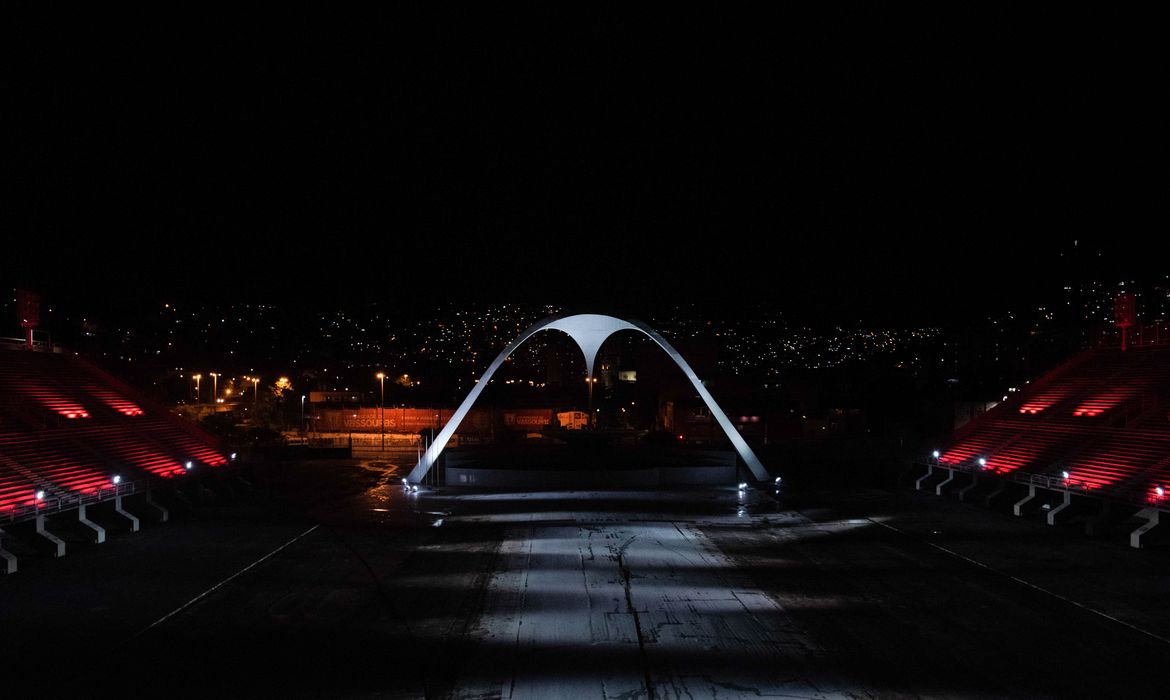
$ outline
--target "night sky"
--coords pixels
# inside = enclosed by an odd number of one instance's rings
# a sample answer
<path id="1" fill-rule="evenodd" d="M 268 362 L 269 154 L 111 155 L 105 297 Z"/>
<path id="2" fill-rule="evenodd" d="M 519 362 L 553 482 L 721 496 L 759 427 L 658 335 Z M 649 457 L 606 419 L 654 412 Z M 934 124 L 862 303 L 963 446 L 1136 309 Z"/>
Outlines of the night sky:
<path id="1" fill-rule="evenodd" d="M 794 306 L 830 316 L 934 320 L 1038 294 L 1072 275 L 1128 276 L 1154 274 L 1165 255 L 1165 61 L 1138 18 L 1070 10 L 1025 16 L 1011 9 L 870 6 L 822 13 L 726 14 L 712 5 L 684 14 L 676 6 L 635 16 L 624 6 L 436 13 L 407 5 L 378 16 L 327 17 L 308 5 L 255 15 L 200 5 L 164 16 L 17 12 L 9 24 L 5 123 L 7 286 L 31 286 L 58 303 L 118 306 L 133 299 L 236 300 L 344 305 L 378 299 L 413 306 L 452 300 L 546 301 L 581 308 L 634 310 L 671 303 Z"/>

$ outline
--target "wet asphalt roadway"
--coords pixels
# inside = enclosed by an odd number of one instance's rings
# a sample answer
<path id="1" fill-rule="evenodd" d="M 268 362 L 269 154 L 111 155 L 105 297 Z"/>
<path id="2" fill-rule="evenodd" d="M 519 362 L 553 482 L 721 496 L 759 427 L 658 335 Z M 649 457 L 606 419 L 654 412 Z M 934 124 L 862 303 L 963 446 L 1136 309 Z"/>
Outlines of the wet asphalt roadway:
<path id="1" fill-rule="evenodd" d="M 404 494 L 398 466 L 376 460 L 288 465 L 263 471 L 255 495 L 222 496 L 130 534 L 107 512 L 96 515 L 112 528 L 108 544 L 85 544 L 81 532 L 59 522 L 71 552 L 55 561 L 18 527 L 21 573 L 0 579 L 0 668 L 14 690 L 192 697 L 731 698 L 743 697 L 1165 697 L 1159 671 L 1170 659 L 1170 557 L 1165 550 L 1130 551 L 1118 538 L 1100 539 L 950 500 L 904 492 L 782 494 L 733 488 L 677 491 L 496 493 L 443 490 Z"/>

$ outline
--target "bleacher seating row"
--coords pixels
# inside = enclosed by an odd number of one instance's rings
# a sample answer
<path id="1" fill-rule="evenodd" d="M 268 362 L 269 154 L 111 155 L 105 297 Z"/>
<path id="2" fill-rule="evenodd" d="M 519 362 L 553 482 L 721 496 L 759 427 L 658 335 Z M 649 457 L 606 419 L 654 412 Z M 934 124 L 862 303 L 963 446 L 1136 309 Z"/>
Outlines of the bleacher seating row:
<path id="1" fill-rule="evenodd" d="M 179 477 L 194 469 L 223 467 L 230 461 L 216 440 L 79 358 L 65 353 L 2 349 L 0 353 L 0 523 L 36 513 L 39 504 L 101 499 L 138 483 Z"/>
<path id="2" fill-rule="evenodd" d="M 939 464 L 1017 476 L 1031 474 L 1060 479 L 1070 488 L 1134 502 L 1163 504 L 1170 489 L 1170 348 L 1090 351 L 1050 373 L 958 431 L 938 457 Z"/>

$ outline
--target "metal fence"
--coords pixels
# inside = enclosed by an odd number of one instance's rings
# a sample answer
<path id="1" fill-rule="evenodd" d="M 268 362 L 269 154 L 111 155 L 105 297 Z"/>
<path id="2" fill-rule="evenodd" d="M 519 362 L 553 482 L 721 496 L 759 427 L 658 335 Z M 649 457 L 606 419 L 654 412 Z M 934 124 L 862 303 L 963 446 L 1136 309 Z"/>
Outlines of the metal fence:
<path id="1" fill-rule="evenodd" d="M 306 445 L 313 448 L 341 448 L 352 447 L 366 450 L 380 447 L 383 443 L 383 439 L 380 433 L 355 432 L 353 433 L 308 433 L 302 436 L 286 434 L 285 438 L 288 444 Z M 384 443 L 387 448 L 413 448 L 419 445 L 420 436 L 412 434 L 396 434 L 386 433 Z"/>
<path id="2" fill-rule="evenodd" d="M 1168 504 L 1155 502 L 1144 490 L 1134 488 L 1124 489 L 1114 489 L 1092 488 L 1087 484 L 1073 479 L 1065 479 L 1061 473 L 1055 475 L 1013 471 L 1005 473 L 1001 473 L 982 468 L 976 465 L 962 464 L 955 465 L 938 463 L 932 460 L 914 462 L 917 466 L 943 469 L 967 473 L 977 476 L 986 476 L 1055 491 L 1065 491 L 1103 500 L 1107 500 L 1143 508 L 1155 507 L 1162 508 Z"/>
<path id="3" fill-rule="evenodd" d="M 31 505 L 23 505 L 6 512 L 0 512 L 0 521 L 9 524 L 35 518 L 41 515 L 57 514 L 67 512 L 82 506 L 111 501 L 118 497 L 131 495 L 144 491 L 145 486 L 137 482 L 125 482 L 98 489 L 95 493 L 83 494 L 69 494 L 57 496 L 47 496 Z"/>

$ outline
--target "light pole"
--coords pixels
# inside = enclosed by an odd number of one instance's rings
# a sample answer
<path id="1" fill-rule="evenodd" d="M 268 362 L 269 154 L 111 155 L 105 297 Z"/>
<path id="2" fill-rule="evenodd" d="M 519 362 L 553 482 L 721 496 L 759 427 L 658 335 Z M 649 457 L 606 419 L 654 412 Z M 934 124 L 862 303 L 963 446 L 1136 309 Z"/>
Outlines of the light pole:
<path id="1" fill-rule="evenodd" d="M 258 377 L 252 377 L 251 380 L 254 386 L 254 402 L 258 402 L 258 381 L 259 381 Z"/>
<path id="2" fill-rule="evenodd" d="M 303 434 L 305 431 L 305 420 L 304 413 L 306 396 L 302 394 L 301 399 L 301 414 L 300 427 Z"/>
<path id="3" fill-rule="evenodd" d="M 594 385 L 597 381 L 595 377 L 587 376 L 586 381 L 588 388 L 588 407 L 590 426 L 594 428 L 594 412 L 592 406 Z"/>
<path id="4" fill-rule="evenodd" d="M 221 376 L 217 373 L 209 372 L 209 376 L 213 377 L 213 392 L 212 403 L 214 404 L 218 402 L 217 383 L 218 376 Z"/>
<path id="5" fill-rule="evenodd" d="M 194 374 L 193 379 L 195 383 L 196 403 L 198 403 L 201 399 L 200 382 L 202 374 Z"/>
<path id="6" fill-rule="evenodd" d="M 381 450 L 383 453 L 385 448 L 384 401 L 384 386 L 385 372 L 377 372 L 376 377 L 380 383 L 380 392 L 379 415 L 380 423 L 381 445 Z"/>

